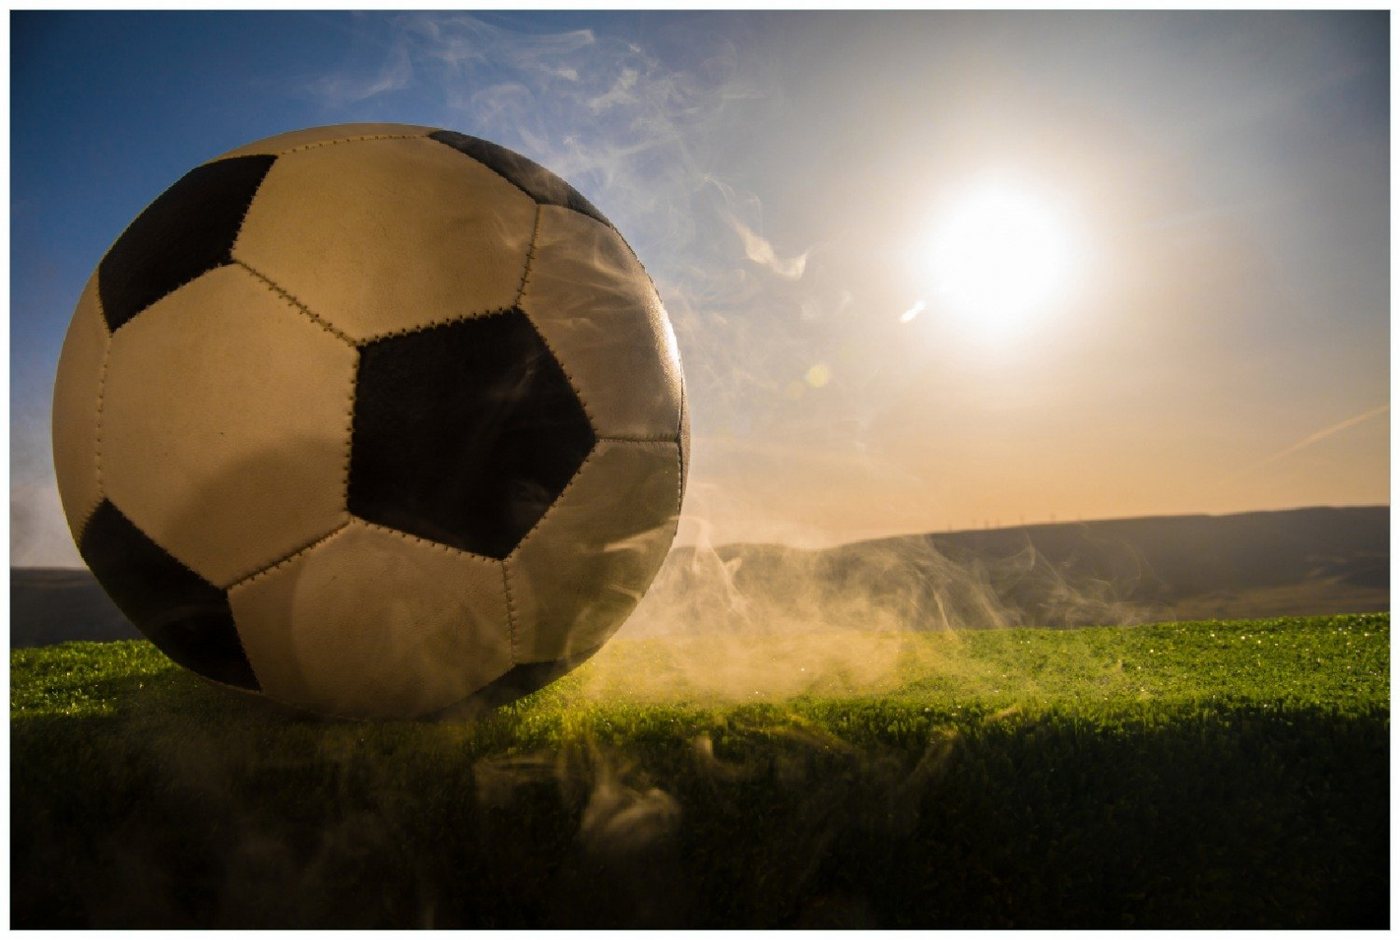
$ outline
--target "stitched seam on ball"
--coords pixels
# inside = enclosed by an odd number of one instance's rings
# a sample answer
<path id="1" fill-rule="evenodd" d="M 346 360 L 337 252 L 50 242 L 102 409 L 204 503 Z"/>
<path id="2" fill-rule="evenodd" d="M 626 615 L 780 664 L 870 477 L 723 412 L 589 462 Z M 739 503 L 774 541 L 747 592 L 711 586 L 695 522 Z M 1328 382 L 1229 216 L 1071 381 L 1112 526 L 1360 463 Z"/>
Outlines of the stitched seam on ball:
<path id="1" fill-rule="evenodd" d="M 550 505 L 535 523 L 521 538 L 507 558 L 513 557 L 539 527 L 553 514 L 576 483 L 589 463 L 596 457 L 598 451 L 596 443 L 575 471 L 569 481 Z"/>
<path id="2" fill-rule="evenodd" d="M 358 341 L 357 345 L 361 348 L 371 344 L 390 339 L 431 330 L 469 320 L 481 319 L 510 313 L 517 309 L 513 306 L 507 306 L 470 313 L 457 315 L 443 320 L 383 332 Z"/>
<path id="3" fill-rule="evenodd" d="M 99 379 L 96 403 L 96 419 L 94 451 L 95 474 L 98 494 L 96 502 L 89 508 L 83 517 L 80 525 L 76 528 L 77 536 L 80 541 L 90 519 L 105 498 L 105 488 L 103 484 L 102 461 L 103 423 L 105 396 L 105 387 L 112 342 L 110 333 L 104 345 L 103 358 L 99 373 Z M 99 317 L 102 314 L 99 301 Z M 103 319 L 105 332 L 105 316 Z"/>
<path id="4" fill-rule="evenodd" d="M 664 308 L 659 291 L 654 280 L 637 253 L 616 225 L 609 220 L 604 227 L 611 229 L 634 259 L 646 278 L 659 304 Z M 578 213 L 596 222 L 600 221 L 586 213 Z M 562 207 L 577 212 L 569 207 Z"/>
<path id="5" fill-rule="evenodd" d="M 500 170 L 487 164 L 482 160 L 459 149 L 448 141 L 432 136 L 435 131 L 425 136 L 425 138 L 448 148 L 460 156 L 482 167 L 538 204 L 538 197 L 519 182 Z"/>
<path id="6" fill-rule="evenodd" d="M 596 438 L 596 429 L 598 425 L 587 401 L 582 393 L 580 385 L 566 366 L 563 359 L 523 304 L 524 296 L 533 267 L 543 215 L 543 206 L 537 205 L 533 230 L 529 249 L 527 253 L 525 269 L 514 307 L 522 312 L 564 375 L 589 421 L 590 429 Z"/>
<path id="7" fill-rule="evenodd" d="M 623 435 L 619 436 L 597 436 L 596 440 L 605 442 L 618 443 L 657 444 L 677 444 L 677 439 L 672 436 L 649 436 L 645 435 L 633 436 Z"/>
<path id="8" fill-rule="evenodd" d="M 426 134 L 382 134 L 378 135 L 362 135 L 315 142 L 294 147 L 275 153 L 278 157 L 323 147 L 363 141 L 386 140 L 394 140 L 429 139 Z"/>
<path id="9" fill-rule="evenodd" d="M 274 165 L 270 162 L 259 178 L 257 184 L 251 191 L 240 215 L 239 223 L 235 231 L 234 241 L 229 244 L 227 251 L 229 259 L 233 261 L 233 249 L 242 231 L 257 195 L 265 181 L 268 174 Z"/>
<path id="10" fill-rule="evenodd" d="M 646 278 L 658 305 L 661 311 L 661 315 L 669 325 L 670 319 L 655 280 L 647 269 L 645 264 L 626 238 L 616 226 L 609 222 L 607 227 L 611 228 L 636 262 Z M 675 439 L 679 444 L 680 430 L 678 421 L 677 435 Z M 677 366 L 680 367 L 679 350 L 677 350 Z M 682 401 L 684 401 L 684 389 L 682 385 Z M 671 329 L 674 337 L 674 325 Z"/>
<path id="11" fill-rule="evenodd" d="M 687 391 L 682 376 L 679 400 L 678 416 L 676 430 L 677 464 L 678 473 L 677 480 L 677 532 L 682 509 L 685 487 L 685 447 L 688 442 L 685 435 L 687 412 Z"/>
<path id="12" fill-rule="evenodd" d="M 154 306 L 200 278 L 226 265 L 221 263 L 201 271 L 179 283 L 140 308 L 135 315 L 131 316 L 115 328 L 110 331 L 112 337 L 138 319 L 140 314 L 146 312 Z"/>
<path id="13" fill-rule="evenodd" d="M 677 528 L 678 526 L 683 504 L 684 488 L 684 459 L 681 444 L 677 440 L 676 445 L 677 472 L 676 487 L 677 497 L 676 508 Z"/>
<path id="14" fill-rule="evenodd" d="M 302 302 L 280 285 L 244 261 L 235 258 L 232 263 L 241 268 L 254 277 L 266 288 L 309 319 L 324 331 L 334 336 L 347 345 L 356 346 L 355 341 L 336 327 L 313 312 Z"/>
<path id="15" fill-rule="evenodd" d="M 349 527 L 354 519 L 347 513 L 343 513 L 343 520 L 337 526 L 306 544 L 282 556 L 270 564 L 259 567 L 251 573 L 242 575 L 225 586 L 222 590 L 229 591 L 253 583 L 291 563 L 299 557 L 321 545 Z"/>
<path id="16" fill-rule="evenodd" d="M 488 562 L 495 562 L 500 560 L 421 537 L 401 530 L 371 522 L 359 517 L 355 517 L 355 521 L 365 527 L 393 535 L 401 539 L 413 542 L 455 556 L 466 556 L 470 558 Z"/>
<path id="17" fill-rule="evenodd" d="M 594 415 L 588 401 L 583 394 L 579 384 L 565 364 L 564 360 L 545 334 L 530 316 L 529 312 L 523 307 L 519 307 L 521 311 L 529 322 L 536 333 L 567 380 L 589 422 L 590 430 L 597 440 L 596 428 L 599 424 Z"/>
<path id="18" fill-rule="evenodd" d="M 309 551 L 350 525 L 350 513 L 340 513 L 340 522 L 335 528 L 290 551 L 269 563 L 256 565 L 251 571 L 241 574 L 224 586 L 223 590 L 230 591 L 242 584 L 250 584 L 266 574 L 271 573 Z"/>
<path id="19" fill-rule="evenodd" d="M 250 694 L 261 694 L 261 681 L 258 677 L 241 637 L 236 620 L 231 617 L 234 636 L 244 660 L 253 676 L 254 680 L 259 686 L 258 691 L 236 686 L 232 686 Z M 219 588 L 180 559 L 171 552 L 162 548 L 163 553 L 174 563 L 186 572 L 201 581 L 225 592 L 225 602 L 227 603 L 227 588 Z M 132 528 L 153 545 L 159 547 L 159 543 L 145 530 L 118 508 L 118 511 Z M 194 669 L 202 678 L 209 678 L 202 672 Z M 145 633 L 144 628 L 140 632 Z M 210 680 L 216 682 L 220 680 Z"/>
<path id="20" fill-rule="evenodd" d="M 213 270 L 223 267 L 225 263 L 220 263 L 211 268 L 200 271 L 171 288 L 144 305 L 137 313 L 142 312 Z M 253 204 L 257 193 L 266 177 L 266 170 L 259 180 L 258 184 L 249 195 L 241 213 L 238 225 L 234 232 L 240 233 Z M 136 319 L 136 314 L 133 314 L 115 329 L 110 331 L 113 336 L 121 329 L 125 327 Z M 139 215 L 122 230 L 122 235 L 118 237 L 118 242 L 141 216 Z M 232 250 L 233 244 L 229 245 L 228 252 L 229 263 L 233 263 Z M 160 195 L 142 210 L 142 214 L 159 200 Z M 235 235 L 234 244 L 237 240 L 237 235 Z M 112 250 L 109 246 L 108 253 Z M 100 307 L 100 295 L 99 297 L 99 309 Z M 113 242 L 113 247 L 117 244 Z M 104 313 L 104 323 L 106 318 Z"/>
<path id="21" fill-rule="evenodd" d="M 536 204 L 531 237 L 526 256 L 520 284 L 513 304 L 518 307 L 521 303 L 528 284 L 535 256 L 541 224 L 542 207 Z"/>
<path id="22" fill-rule="evenodd" d="M 357 347 L 354 351 L 355 365 L 350 378 L 344 429 L 345 450 L 342 465 L 341 492 L 340 506 L 349 506 L 349 482 L 351 470 L 354 441 L 354 422 L 360 360 L 362 355 Z"/>
<path id="23" fill-rule="evenodd" d="M 259 690 L 242 689 L 242 691 L 261 694 L 261 681 L 253 667 L 240 633 L 236 619 L 231 617 L 234 636 L 244 660 L 259 686 Z M 229 588 L 221 588 L 211 582 L 168 550 L 162 549 L 165 555 L 183 570 L 201 581 L 223 591 L 225 595 L 225 603 L 228 603 L 227 592 Z M 152 544 L 159 547 L 159 542 L 148 532 L 129 517 L 121 513 L 131 527 Z M 204 673 L 194 670 L 203 677 Z"/>
<path id="24" fill-rule="evenodd" d="M 398 337 L 451 325 L 469 320 L 475 320 L 508 313 L 518 309 L 530 272 L 539 222 L 539 207 L 536 206 L 536 219 L 526 257 L 520 285 L 511 304 L 507 306 L 471 312 L 408 327 L 385 331 L 360 340 L 357 345 L 363 346 L 383 340 Z M 423 137 L 429 141 L 433 138 Z"/>
<path id="25" fill-rule="evenodd" d="M 510 647 L 510 663 L 513 668 L 517 664 L 517 616 L 515 611 L 509 576 L 508 565 L 504 559 L 501 563 Z"/>

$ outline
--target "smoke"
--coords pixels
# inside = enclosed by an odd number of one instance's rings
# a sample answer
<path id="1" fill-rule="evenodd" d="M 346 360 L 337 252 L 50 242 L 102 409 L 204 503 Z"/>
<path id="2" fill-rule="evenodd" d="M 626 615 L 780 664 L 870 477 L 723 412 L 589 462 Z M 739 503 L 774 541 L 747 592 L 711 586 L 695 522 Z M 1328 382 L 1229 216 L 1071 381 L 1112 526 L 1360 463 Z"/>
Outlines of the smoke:
<path id="1" fill-rule="evenodd" d="M 52 461 L 51 420 L 47 401 L 42 406 L 18 402 L 12 403 L 9 477 L 11 498 L 9 544 L 11 564 L 17 566 L 56 567 L 83 567 L 67 524 L 57 487 Z"/>
<path id="2" fill-rule="evenodd" d="M 714 545 L 707 519 L 722 498 L 708 488 L 688 499 L 701 513 L 681 520 L 692 531 L 693 544 L 675 548 L 615 641 L 581 671 L 582 695 L 604 701 L 783 701 L 806 695 L 856 697 L 896 692 L 912 675 L 949 677 L 981 670 L 962 639 L 968 631 L 1012 627 L 1059 627 L 1132 624 L 1149 619 L 1153 610 L 1144 602 L 1127 598 L 1150 594 L 1152 575 L 1133 545 L 1084 530 L 1050 554 L 1038 548 L 1028 530 L 898 537 L 842 544 L 823 543 L 820 532 L 773 525 L 770 540 Z"/>
<path id="3" fill-rule="evenodd" d="M 587 29 L 544 32 L 525 19 L 450 13 L 402 15 L 367 23 L 346 70 L 310 77 L 300 93 L 317 101 L 331 119 L 364 119 L 368 111 L 410 101 L 423 119 L 484 136 L 520 150 L 569 179 L 612 218 L 645 262 L 669 310 L 685 366 L 695 445 L 680 544 L 627 626 L 626 636 L 694 644 L 769 638 L 775 669 L 726 649 L 727 679 L 689 677 L 714 693 L 749 687 L 784 694 L 827 683 L 836 689 L 875 688 L 893 674 L 902 649 L 891 637 L 1038 622 L 1125 622 L 1135 613 L 1115 608 L 1116 583 L 1074 581 L 1039 557 L 1032 546 L 997 556 L 956 557 L 926 538 L 883 541 L 837 550 L 844 533 L 803 521 L 856 490 L 929 489 L 920 473 L 883 458 L 865 436 L 885 407 L 866 387 L 841 338 L 870 311 L 824 260 L 836 253 L 795 238 L 764 218 L 764 203 L 735 173 L 724 143 L 783 105 L 774 67 L 746 46 L 743 31 L 689 31 L 683 18 L 653 18 L 645 39 Z M 15 498 L 13 543 L 26 545 L 30 526 Z M 755 35 L 777 28 L 775 19 L 752 19 Z M 859 653 L 847 653 L 856 634 L 874 639 Z"/>
<path id="4" fill-rule="evenodd" d="M 805 271 L 807 262 L 807 252 L 788 258 L 779 257 L 770 242 L 755 232 L 738 219 L 731 216 L 730 223 L 743 242 L 747 259 L 768 269 L 778 276 L 793 280 L 800 279 Z"/>
<path id="5" fill-rule="evenodd" d="M 773 23 L 760 16 L 740 31 L 689 30 L 683 17 L 651 16 L 645 37 L 587 29 L 542 32 L 537 22 L 505 16 L 448 14 L 398 16 L 374 23 L 377 40 L 342 73 L 315 77 L 303 91 L 321 104 L 329 120 L 363 119 L 367 107 L 401 106 L 415 119 L 486 137 L 525 154 L 569 180 L 621 230 L 655 281 L 678 337 L 696 437 L 718 432 L 760 441 L 776 426 L 791 426 L 789 389 L 819 364 L 838 370 L 839 355 L 825 334 L 832 319 L 854 312 L 848 290 L 824 277 L 812 278 L 815 247 L 766 228 L 758 195 L 734 177 L 728 143 L 782 107 L 774 64 L 752 53 Z M 835 400 L 849 374 L 837 370 L 826 395 Z M 702 456 L 694 469 L 701 484 L 711 465 Z"/>
<path id="6" fill-rule="evenodd" d="M 603 697 L 745 699 L 812 693 L 865 694 L 895 687 L 911 656 L 938 659 L 927 667 L 953 669 L 960 631 L 1029 623 L 1128 622 L 1138 613 L 1115 605 L 1121 583 L 1107 578 L 1083 583 L 1042 558 L 1029 543 L 1009 551 L 954 556 L 931 540 L 916 537 L 840 547 L 845 538 L 820 522 L 823 501 L 840 501 L 854 489 L 928 488 L 927 483 L 866 445 L 866 429 L 885 412 L 868 361 L 856 359 L 849 337 L 875 308 L 853 288 L 833 246 L 807 241 L 765 218 L 763 202 L 722 146 L 779 114 L 784 98 L 774 67 L 746 47 L 740 32 L 688 31 L 682 19 L 655 18 L 645 40 L 584 29 L 547 33 L 515 28 L 517 21 L 455 15 L 400 17 L 396 34 L 411 52 L 420 90 L 440 93 L 442 121 L 515 147 L 570 180 L 623 231 L 656 282 L 677 333 L 692 411 L 692 465 L 678 544 L 620 635 L 648 649 L 646 669 L 605 649 L 585 671 L 585 694 Z M 933 632 L 946 643 L 909 642 Z M 755 20 L 755 32 L 779 27 Z"/>
<path id="7" fill-rule="evenodd" d="M 27 566 L 66 567 L 82 567 L 82 562 L 65 521 L 56 485 L 52 479 L 36 481 L 15 479 L 11 485 L 10 528 L 10 548 L 12 564 Z"/>
<path id="8" fill-rule="evenodd" d="M 762 763 L 718 751 L 710 733 L 696 734 L 685 757 L 701 780 L 758 781 L 798 805 L 791 866 L 774 878 L 808 879 L 842 820 L 856 819 L 879 839 L 898 840 L 912 833 L 920 795 L 948 762 L 958 740 L 936 729 L 912 770 L 893 755 L 865 754 L 848 771 L 870 784 L 863 790 L 837 774 L 811 785 L 813 756 L 850 750 L 842 739 L 782 711 L 784 702 L 803 696 L 863 697 L 898 692 L 908 675 L 972 678 L 990 668 L 968 652 L 967 633 L 990 628 L 1136 622 L 1148 614 L 1124 598 L 1151 573 L 1133 566 L 1105 570 L 1064 565 L 1026 538 L 981 551 L 923 535 L 856 543 L 813 521 L 826 502 L 847 499 L 853 477 L 877 492 L 897 475 L 905 489 L 930 485 L 867 447 L 864 431 L 885 407 L 866 395 L 850 348 L 875 330 L 849 324 L 892 314 L 822 264 L 834 254 L 764 220 L 762 201 L 728 173 L 718 147 L 735 138 L 736 117 L 782 105 L 762 66 L 730 41 L 695 35 L 680 66 L 644 43 L 584 30 L 529 33 L 475 15 L 395 17 L 387 50 L 371 68 L 315 77 L 303 89 L 338 120 L 361 119 L 408 94 L 429 93 L 423 120 L 490 138 L 525 153 L 567 178 L 615 222 L 646 264 L 670 312 L 685 364 L 696 442 L 680 541 L 621 632 L 577 676 L 582 710 L 591 702 L 767 702 L 778 709 Z M 230 786 L 239 760 L 260 753 L 255 726 L 232 721 L 235 739 L 191 741 L 168 703 L 148 715 L 168 787 L 238 822 L 223 881 L 227 920 L 258 918 L 267 925 L 379 915 L 371 889 L 362 893 L 363 912 L 315 910 L 324 886 L 357 877 L 362 858 L 400 858 L 403 846 L 468 844 L 480 834 L 402 818 L 390 760 L 433 756 L 359 738 L 347 728 L 305 736 L 326 772 L 270 810 Z M 563 883 L 552 884 L 560 919 L 648 925 L 684 922 L 687 902 L 680 854 L 687 815 L 685 794 L 663 788 L 633 755 L 589 738 L 556 751 L 507 752 L 474 761 L 470 781 L 444 780 L 484 811 L 472 824 L 512 832 L 500 845 L 528 844 L 537 791 L 547 791 L 576 813 Z M 50 488 L 12 492 L 12 546 L 18 559 L 73 551 Z M 113 905 L 175 903 L 168 884 L 141 878 L 160 869 L 161 847 L 113 838 L 108 891 Z M 309 825 L 295 848 L 275 836 L 277 815 L 309 799 L 347 812 Z M 796 482 L 793 465 L 808 467 L 798 496 L 781 505 L 762 496 Z M 461 728 L 435 727 L 442 749 L 453 748 Z M 431 927 L 436 898 L 424 897 L 422 922 Z M 510 874 L 512 858 L 492 858 L 492 870 Z M 898 319 L 908 323 L 926 308 L 919 300 Z M 533 890 L 499 876 L 503 893 Z M 42 514 L 60 522 L 44 534 Z"/>
<path id="9" fill-rule="evenodd" d="M 375 22 L 351 69 L 310 78 L 302 90 L 336 120 L 364 119 L 368 110 L 413 100 L 418 119 L 464 130 L 518 149 L 571 181 L 615 222 L 647 265 L 672 318 L 685 367 L 695 446 L 680 542 L 624 630 L 624 637 L 666 645 L 669 666 L 637 676 L 612 676 L 605 656 L 588 672 L 591 694 L 620 687 L 635 695 L 692 693 L 720 698 L 866 692 L 892 687 L 908 657 L 954 648 L 960 631 L 1029 623 L 1129 622 L 1139 613 L 1117 602 L 1122 584 L 1112 579 L 1075 579 L 1046 561 L 1029 542 L 1010 552 L 957 554 L 929 538 L 911 537 L 841 547 L 842 533 L 804 522 L 803 498 L 814 516 L 855 490 L 929 489 L 918 473 L 882 458 L 865 433 L 886 407 L 868 395 L 845 338 L 871 311 L 825 260 L 837 253 L 799 240 L 764 218 L 763 203 L 734 173 L 723 143 L 783 103 L 769 67 L 734 34 L 687 33 L 683 19 L 658 18 L 646 41 L 587 29 L 541 32 L 516 19 L 461 14 L 403 15 Z M 928 632 L 951 638 L 940 648 L 905 641 Z M 800 496 L 769 500 L 786 488 Z"/>
<path id="10" fill-rule="evenodd" d="M 395 43 L 388 59 L 373 75 L 350 74 L 326 75 L 315 80 L 311 86 L 312 94 L 327 104 L 337 107 L 350 106 L 385 93 L 405 89 L 411 82 L 414 74 L 407 47 L 401 43 Z"/>
<path id="11" fill-rule="evenodd" d="M 688 904 L 677 841 L 684 814 L 676 797 L 657 786 L 634 757 L 585 735 L 554 751 L 480 758 L 473 766 L 472 774 L 478 806 L 483 813 L 505 816 L 518 809 L 531 795 L 577 809 L 577 823 L 558 881 L 552 885 L 550 905 L 562 926 L 579 927 L 595 923 L 644 927 L 685 923 Z"/>

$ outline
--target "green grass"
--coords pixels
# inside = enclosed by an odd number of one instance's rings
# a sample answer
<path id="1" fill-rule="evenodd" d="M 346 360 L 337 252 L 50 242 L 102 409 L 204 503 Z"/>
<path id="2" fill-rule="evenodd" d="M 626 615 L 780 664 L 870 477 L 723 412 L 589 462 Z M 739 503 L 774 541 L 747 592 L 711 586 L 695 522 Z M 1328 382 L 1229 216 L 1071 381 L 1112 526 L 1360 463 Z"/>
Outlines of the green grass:
<path id="1" fill-rule="evenodd" d="M 1379 614 L 1059 631 L 1015 630 L 943 635 L 836 634 L 673 641 L 618 639 L 572 676 L 474 723 L 364 723 L 317 720 L 219 690 L 176 668 L 147 643 L 83 643 L 11 653 L 12 925 L 17 926 L 189 927 L 369 926 L 1018 927 L 1382 927 L 1389 919 L 1389 620 Z"/>

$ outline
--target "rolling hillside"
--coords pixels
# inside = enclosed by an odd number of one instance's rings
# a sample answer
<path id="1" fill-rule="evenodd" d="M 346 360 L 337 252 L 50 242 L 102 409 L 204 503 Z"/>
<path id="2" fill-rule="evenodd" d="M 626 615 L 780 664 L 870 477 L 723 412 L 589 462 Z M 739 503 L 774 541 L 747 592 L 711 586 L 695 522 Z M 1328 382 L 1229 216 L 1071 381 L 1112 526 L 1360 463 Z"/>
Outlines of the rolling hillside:
<path id="1" fill-rule="evenodd" d="M 810 551 L 777 545 L 731 544 L 704 553 L 688 548 L 674 550 L 628 630 L 697 633 L 777 624 L 868 628 L 882 625 L 921 629 L 1014 626 L 1075 626 L 1211 618 L 1227 619 L 1385 611 L 1389 609 L 1389 507 L 1357 507 L 1124 519 L 893 537 Z"/>
<path id="2" fill-rule="evenodd" d="M 721 613 L 741 611 L 744 619 L 766 624 L 847 616 L 853 625 L 870 626 L 871 617 L 890 616 L 906 626 L 1067 626 L 1210 618 L 1245 618 L 1381 611 L 1389 609 L 1389 506 L 1350 508 L 1315 508 L 1218 516 L 1190 515 L 1053 524 L 889 538 L 812 551 L 773 545 L 736 544 L 701 553 L 691 547 L 674 550 L 628 632 L 706 632 Z M 129 639 L 139 637 L 85 569 L 11 569 L 11 647 L 31 647 L 69 640 Z"/>

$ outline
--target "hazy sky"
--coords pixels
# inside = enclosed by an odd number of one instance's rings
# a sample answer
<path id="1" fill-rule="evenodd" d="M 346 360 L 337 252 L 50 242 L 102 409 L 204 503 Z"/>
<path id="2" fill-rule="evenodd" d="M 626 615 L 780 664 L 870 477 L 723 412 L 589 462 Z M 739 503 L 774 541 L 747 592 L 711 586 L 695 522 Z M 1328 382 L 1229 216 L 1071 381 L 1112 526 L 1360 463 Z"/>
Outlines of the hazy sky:
<path id="1" fill-rule="evenodd" d="M 677 329 L 693 410 L 693 465 L 683 538 L 843 540 L 877 534 L 1076 518 L 1389 502 L 1389 78 L 1388 13 L 709 13 L 689 14 L 49 13 L 11 13 L 11 463 L 13 564 L 79 564 L 54 494 L 48 404 L 62 336 L 86 277 L 127 222 L 187 169 L 241 143 L 299 127 L 359 120 L 437 125 L 492 139 L 537 159 L 569 180 L 620 227 L 656 281 Z"/>

